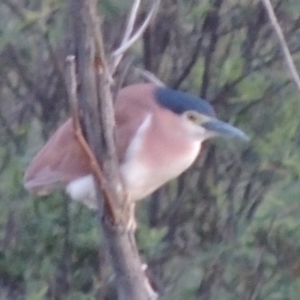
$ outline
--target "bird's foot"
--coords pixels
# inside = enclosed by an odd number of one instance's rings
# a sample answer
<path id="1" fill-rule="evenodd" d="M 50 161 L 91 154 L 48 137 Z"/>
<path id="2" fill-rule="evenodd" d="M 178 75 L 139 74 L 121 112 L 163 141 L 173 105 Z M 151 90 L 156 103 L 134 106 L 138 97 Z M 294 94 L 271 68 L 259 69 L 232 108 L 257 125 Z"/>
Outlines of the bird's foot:
<path id="1" fill-rule="evenodd" d="M 137 223 L 135 215 L 135 202 L 129 201 L 126 198 L 126 202 L 124 203 L 122 215 L 123 215 L 124 219 L 125 230 L 128 232 L 132 232 L 134 234 L 137 228 Z"/>
<path id="2" fill-rule="evenodd" d="M 130 200 L 128 196 L 127 196 L 124 203 L 122 214 L 123 217 L 125 218 L 123 223 L 125 226 L 125 231 L 130 232 L 134 234 L 137 228 L 137 223 L 135 215 L 135 207 L 136 203 L 135 202 Z"/>
<path id="3" fill-rule="evenodd" d="M 137 223 L 134 212 L 134 207 L 132 207 L 129 203 L 129 207 L 128 205 L 124 205 L 122 209 L 120 210 L 118 215 L 116 219 L 112 220 L 104 217 L 102 221 L 107 226 L 111 228 L 111 230 L 112 230 L 125 233 L 131 233 L 134 235 L 137 229 Z"/>

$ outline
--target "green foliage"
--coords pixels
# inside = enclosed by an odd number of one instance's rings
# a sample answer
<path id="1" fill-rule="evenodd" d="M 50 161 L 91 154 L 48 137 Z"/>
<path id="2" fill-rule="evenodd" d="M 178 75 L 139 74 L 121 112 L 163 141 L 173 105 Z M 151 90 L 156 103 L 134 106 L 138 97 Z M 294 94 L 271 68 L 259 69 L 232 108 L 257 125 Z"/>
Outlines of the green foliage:
<path id="1" fill-rule="evenodd" d="M 146 253 L 149 257 L 154 256 L 157 252 L 163 245 L 162 241 L 168 229 L 164 228 L 150 228 L 146 226 L 142 223 L 139 227 L 138 235 L 138 239 L 141 251 Z"/>
<path id="2" fill-rule="evenodd" d="M 242 101 L 252 101 L 260 98 L 264 93 L 268 86 L 269 82 L 267 78 L 264 74 L 260 73 L 256 73 L 249 76 L 247 76 L 238 86 L 238 94 L 240 95 L 239 100 Z"/>
<path id="3" fill-rule="evenodd" d="M 233 55 L 228 57 L 224 63 L 223 64 L 222 69 L 218 76 L 220 81 L 220 84 L 223 85 L 223 84 L 228 82 L 232 82 L 238 79 L 243 74 L 244 68 L 244 62 L 243 58 L 238 54 L 240 53 L 236 53 Z M 243 94 L 248 92 L 243 90 Z M 249 98 L 253 100 L 253 97 Z M 256 85 L 255 90 L 257 87 Z"/>
<path id="4" fill-rule="evenodd" d="M 222 1 L 220 9 L 211 1 L 167 1 L 162 1 L 159 15 L 153 22 L 146 38 L 140 41 L 131 54 L 137 66 L 143 68 L 148 60 L 148 69 L 172 86 L 179 79 L 196 52 L 197 56 L 177 87 L 198 95 L 202 94 L 212 101 L 221 119 L 228 120 L 244 129 L 252 138 L 250 145 L 225 144 L 221 141 L 205 148 L 201 162 L 183 178 L 183 190 L 177 182 L 164 190 L 157 204 L 151 203 L 144 207 L 139 221 L 138 240 L 140 250 L 149 267 L 162 299 L 253 300 L 298 300 L 300 291 L 300 217 L 300 179 L 299 93 L 291 82 L 279 48 L 261 5 L 254 1 Z M 22 174 L 33 155 L 65 115 L 65 92 L 62 79 L 65 53 L 70 43 L 66 30 L 68 13 L 66 0 L 30 1 L 1 1 L 0 6 L 0 227 L 0 299 L 11 300 L 67 299 L 74 300 L 105 299 L 115 299 L 112 287 L 115 283 L 101 240 L 101 233 L 95 215 L 77 203 L 71 203 L 59 193 L 42 199 L 30 197 L 22 186 Z M 133 1 L 105 0 L 98 3 L 103 17 L 103 23 L 107 49 L 112 49 L 120 42 L 127 12 Z M 298 0 L 277 2 L 276 12 L 296 61 L 299 53 L 300 10 Z M 136 81 L 130 70 L 125 76 L 129 83 Z"/>

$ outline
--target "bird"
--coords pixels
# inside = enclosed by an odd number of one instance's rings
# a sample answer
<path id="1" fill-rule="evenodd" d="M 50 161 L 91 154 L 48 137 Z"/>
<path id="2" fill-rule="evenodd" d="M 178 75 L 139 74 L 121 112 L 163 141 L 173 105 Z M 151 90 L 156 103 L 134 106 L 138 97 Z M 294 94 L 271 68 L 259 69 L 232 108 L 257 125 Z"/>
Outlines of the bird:
<path id="1" fill-rule="evenodd" d="M 120 173 L 128 199 L 133 202 L 144 199 L 169 181 L 177 177 L 193 165 L 201 150 L 205 140 L 217 137 L 233 138 L 248 141 L 249 137 L 240 129 L 218 119 L 212 106 L 205 100 L 193 95 L 164 86 L 160 86 L 150 83 L 137 83 L 123 88 L 117 93 L 114 106 L 116 127 L 115 128 L 115 141 Z M 75 135 L 72 119 L 68 118 L 57 130 L 35 156 L 25 172 L 24 179 L 24 186 L 30 192 L 39 196 L 47 195 L 57 189 L 65 189 L 73 200 L 81 202 L 91 209 L 97 209 L 95 181 L 93 177 L 89 159 Z"/>

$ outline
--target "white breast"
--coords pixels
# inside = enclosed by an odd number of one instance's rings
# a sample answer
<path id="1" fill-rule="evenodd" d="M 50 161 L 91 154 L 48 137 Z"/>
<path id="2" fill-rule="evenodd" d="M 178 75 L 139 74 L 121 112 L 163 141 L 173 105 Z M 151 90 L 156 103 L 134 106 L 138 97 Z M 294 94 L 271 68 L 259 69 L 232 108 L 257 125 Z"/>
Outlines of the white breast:
<path id="1" fill-rule="evenodd" d="M 178 176 L 182 173 L 189 167 L 190 167 L 195 160 L 200 150 L 201 145 L 201 141 L 195 140 L 190 140 L 190 146 L 185 151 L 177 160 L 174 164 L 174 160 L 164 160 L 157 166 L 146 165 L 144 161 L 140 158 L 143 156 L 139 153 L 142 150 L 151 152 L 151 144 L 148 149 L 143 148 L 143 144 L 146 137 L 147 131 L 151 125 L 152 119 L 152 115 L 149 114 L 140 127 L 134 139 L 131 143 L 129 147 L 123 164 L 121 165 L 120 170 L 122 176 L 130 198 L 135 201 L 146 197 L 168 181 Z"/>
<path id="2" fill-rule="evenodd" d="M 150 126 L 152 121 L 152 114 L 148 114 L 143 122 L 140 126 L 137 132 L 135 137 L 132 141 L 129 146 L 125 157 L 124 162 L 120 167 L 120 172 L 124 182 L 126 188 L 130 198 L 133 200 L 140 199 L 139 195 L 144 194 L 143 190 L 146 183 L 149 175 L 149 171 L 147 167 L 139 160 L 139 153 L 142 147 L 146 132 Z"/>
<path id="3" fill-rule="evenodd" d="M 174 178 L 178 177 L 181 174 L 193 164 L 199 153 L 201 149 L 201 141 L 192 141 L 189 147 L 182 156 L 178 157 L 179 158 L 175 161 L 177 162 L 172 162 L 166 165 L 163 174 L 166 177 L 172 177 L 167 180 L 167 181 Z"/>

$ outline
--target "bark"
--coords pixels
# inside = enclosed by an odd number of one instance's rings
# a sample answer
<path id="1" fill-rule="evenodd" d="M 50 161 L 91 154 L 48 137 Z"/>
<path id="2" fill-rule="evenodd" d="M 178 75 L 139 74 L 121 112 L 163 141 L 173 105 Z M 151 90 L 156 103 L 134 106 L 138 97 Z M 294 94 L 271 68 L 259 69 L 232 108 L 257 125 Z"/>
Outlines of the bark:
<path id="1" fill-rule="evenodd" d="M 144 271 L 135 240 L 134 233 L 127 230 L 128 221 L 132 217 L 130 204 L 126 201 L 125 196 L 122 192 L 117 160 L 113 133 L 114 125 L 114 117 L 112 99 L 110 90 L 111 84 L 110 71 L 106 62 L 99 18 L 97 14 L 97 0 L 69 0 L 68 2 L 73 39 L 71 45 L 76 61 L 78 91 L 77 96 L 79 103 L 79 114 L 83 129 L 86 134 L 88 143 L 96 159 L 92 164 L 98 163 L 99 167 L 95 178 L 98 184 L 99 216 L 102 209 L 101 223 L 106 245 L 109 252 L 116 280 L 116 286 L 119 300 L 148 300 L 157 298 L 156 294 L 151 287 Z"/>

